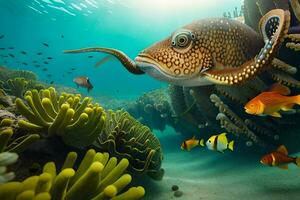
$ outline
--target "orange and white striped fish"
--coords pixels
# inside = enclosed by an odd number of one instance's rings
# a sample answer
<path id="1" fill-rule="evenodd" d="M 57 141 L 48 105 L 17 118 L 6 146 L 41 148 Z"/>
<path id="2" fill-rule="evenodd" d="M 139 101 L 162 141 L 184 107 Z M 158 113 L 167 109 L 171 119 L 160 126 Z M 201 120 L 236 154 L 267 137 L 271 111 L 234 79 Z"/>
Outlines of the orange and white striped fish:
<path id="1" fill-rule="evenodd" d="M 273 152 L 262 157 L 261 161 L 260 162 L 265 165 L 278 167 L 282 169 L 288 169 L 288 164 L 293 163 L 300 167 L 300 157 L 292 157 L 288 156 L 288 152 L 285 146 L 283 145 L 281 145 L 277 150 Z"/>
<path id="2" fill-rule="evenodd" d="M 203 139 L 199 140 L 196 139 L 194 135 L 192 138 L 184 141 L 181 145 L 181 149 L 184 150 L 190 151 L 192 149 L 197 146 L 204 146 L 204 141 Z"/>

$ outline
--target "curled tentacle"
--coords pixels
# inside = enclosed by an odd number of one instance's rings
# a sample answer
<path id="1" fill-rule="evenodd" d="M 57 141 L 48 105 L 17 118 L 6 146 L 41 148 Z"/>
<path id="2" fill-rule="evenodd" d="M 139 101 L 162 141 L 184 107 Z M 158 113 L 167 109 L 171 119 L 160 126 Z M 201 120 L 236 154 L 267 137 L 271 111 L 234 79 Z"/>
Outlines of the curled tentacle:
<path id="1" fill-rule="evenodd" d="M 95 52 L 101 52 L 110 54 L 116 57 L 128 71 L 134 74 L 144 74 L 144 72 L 138 68 L 135 62 L 131 59 L 123 52 L 122 51 L 110 48 L 94 47 L 96 48 L 86 48 L 74 50 L 65 50 L 64 53 L 76 53 Z"/>
<path id="2" fill-rule="evenodd" d="M 298 21 L 300 21 L 300 1 L 298 0 L 290 0 L 290 3 L 296 18 L 297 18 Z"/>
<path id="3" fill-rule="evenodd" d="M 252 78 L 256 77 L 258 73 L 262 71 L 267 69 L 275 56 L 288 31 L 290 23 L 290 12 L 279 9 L 271 11 L 261 18 L 259 26 L 261 33 L 265 42 L 265 46 L 261 50 L 259 54 L 255 58 L 250 60 L 242 65 L 238 67 L 227 67 L 223 69 L 219 70 L 209 70 L 203 74 L 205 74 L 209 80 L 217 84 L 234 85 L 242 83 Z"/>

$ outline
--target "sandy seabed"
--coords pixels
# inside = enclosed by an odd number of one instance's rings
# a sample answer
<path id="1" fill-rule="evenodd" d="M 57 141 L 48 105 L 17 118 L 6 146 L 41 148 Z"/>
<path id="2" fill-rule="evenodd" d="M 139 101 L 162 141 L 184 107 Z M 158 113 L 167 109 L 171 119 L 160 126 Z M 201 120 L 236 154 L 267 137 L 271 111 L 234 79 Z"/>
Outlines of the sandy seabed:
<path id="1" fill-rule="evenodd" d="M 256 200 L 300 200 L 300 169 L 294 164 L 290 164 L 288 170 L 284 170 L 274 167 L 263 166 L 259 161 L 261 155 L 238 155 L 233 152 L 228 151 L 223 154 L 216 152 L 209 151 L 203 148 L 194 149 L 190 152 L 185 152 L 180 149 L 180 144 L 184 138 L 173 131 L 169 130 L 162 133 L 158 133 L 164 152 L 164 158 L 162 167 L 165 169 L 165 175 L 162 181 L 145 181 L 146 195 L 144 199 L 151 200 L 167 200 L 171 199 L 186 200 Z M 170 187 L 175 184 L 179 186 L 179 190 L 183 192 L 182 197 L 175 197 Z"/>

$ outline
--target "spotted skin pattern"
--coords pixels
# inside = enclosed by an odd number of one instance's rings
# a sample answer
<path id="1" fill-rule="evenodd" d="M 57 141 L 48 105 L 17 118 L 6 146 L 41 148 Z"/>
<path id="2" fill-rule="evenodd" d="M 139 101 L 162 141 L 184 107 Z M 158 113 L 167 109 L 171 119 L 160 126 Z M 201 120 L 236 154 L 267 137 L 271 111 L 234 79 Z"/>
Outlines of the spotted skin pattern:
<path id="1" fill-rule="evenodd" d="M 261 19 L 260 27 L 263 38 L 248 26 L 235 20 L 225 19 L 208 19 L 197 21 L 189 25 L 182 28 L 182 30 L 188 30 L 195 35 L 195 40 L 190 41 L 191 43 L 186 49 L 186 51 L 176 49 L 176 47 L 170 47 L 172 37 L 180 31 L 176 31 L 173 35 L 165 40 L 155 44 L 151 47 L 141 52 L 141 56 L 154 60 L 165 73 L 175 77 L 183 77 L 204 76 L 208 77 L 211 82 L 218 84 L 223 84 L 227 85 L 238 84 L 253 77 L 258 73 L 268 67 L 281 43 L 284 36 L 285 36 L 289 26 L 289 13 L 278 9 L 270 12 Z"/>
<path id="2" fill-rule="evenodd" d="M 270 67 L 277 67 L 272 63 L 281 44 L 287 34 L 290 22 L 290 12 L 279 9 L 274 9 L 263 16 L 259 23 L 259 27 L 261 35 L 258 34 L 248 26 L 236 20 L 222 18 L 220 19 L 207 19 L 196 21 L 174 32 L 171 36 L 164 40 L 155 44 L 140 52 L 134 61 L 129 58 L 126 54 L 116 49 L 104 48 L 89 48 L 64 51 L 68 53 L 97 52 L 108 53 L 118 58 L 125 68 L 130 72 L 134 74 L 140 74 L 147 73 L 157 79 L 183 86 L 196 86 L 213 84 L 236 85 L 255 77 L 262 71 L 266 70 Z M 280 65 L 278 69 L 284 68 Z"/>
<path id="3" fill-rule="evenodd" d="M 220 68 L 225 67 L 238 67 L 256 55 L 263 46 L 263 40 L 257 33 L 247 26 L 237 21 L 224 18 L 225 19 L 206 19 L 195 22 L 182 28 L 188 30 L 195 34 L 196 38 L 192 43 L 192 47 L 187 51 L 183 53 L 177 52 L 175 48 L 170 48 L 171 41 L 171 37 L 166 39 L 143 51 L 142 54 L 146 54 L 153 59 L 155 59 L 166 72 L 178 76 L 188 76 L 199 73 L 202 69 L 215 67 Z"/>

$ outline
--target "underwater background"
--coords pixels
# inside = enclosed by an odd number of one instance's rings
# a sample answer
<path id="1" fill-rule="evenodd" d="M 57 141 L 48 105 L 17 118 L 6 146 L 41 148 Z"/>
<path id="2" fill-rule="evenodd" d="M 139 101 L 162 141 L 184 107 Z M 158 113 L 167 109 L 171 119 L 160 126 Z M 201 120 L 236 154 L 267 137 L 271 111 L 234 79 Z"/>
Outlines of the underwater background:
<path id="1" fill-rule="evenodd" d="M 300 24 L 298 18 L 300 11 L 291 6 L 291 2 L 300 1 L 271 0 L 91 0 L 0 0 L 0 196 L 0 200 L 27 199 L 72 199 L 76 200 L 99 199 L 127 200 L 136 199 L 158 200 L 177 199 L 189 200 L 276 199 L 299 199 L 300 194 L 299 143 L 300 139 L 299 124 L 299 106 L 295 105 L 295 110 L 280 110 L 281 118 L 270 116 L 255 116 L 245 112 L 244 106 L 252 99 L 270 88 L 275 82 L 290 88 L 289 96 L 300 95 L 299 74 L 297 70 L 300 65 Z M 261 73 L 241 86 L 230 86 L 216 85 L 188 87 L 161 82 L 148 75 L 135 75 L 128 72 L 117 58 L 104 53 L 92 52 L 77 54 L 67 54 L 63 51 L 91 47 L 107 47 L 120 50 L 133 59 L 144 49 L 167 37 L 177 29 L 198 19 L 215 18 L 234 20 L 248 25 L 253 30 L 259 33 L 258 22 L 267 12 L 277 8 L 291 11 L 290 28 L 285 37 L 278 39 L 282 44 L 276 51 L 274 69 Z M 262 159 L 274 152 L 281 153 L 287 163 L 277 160 L 266 164 Z M 225 143 L 224 149 L 210 149 L 208 142 L 216 136 L 213 141 Z M 252 56 L 256 58 L 264 52 L 266 45 Z M 278 167 L 285 168 L 288 162 L 289 170 L 284 170 Z M 94 86 L 90 91 L 88 83 Z M 243 38 L 233 39 L 243 42 Z M 260 44 L 261 40 L 253 41 Z"/>
<path id="2" fill-rule="evenodd" d="M 88 76 L 95 87 L 89 95 L 96 96 L 101 95 L 119 98 L 134 98 L 148 91 L 166 86 L 166 85 L 147 76 L 132 76 L 120 67 L 120 63 L 114 58 L 99 68 L 92 67 L 95 63 L 103 58 L 105 54 L 90 53 L 94 57 L 89 59 L 87 55 L 79 55 L 73 56 L 63 54 L 63 50 L 92 46 L 105 46 L 119 49 L 125 52 L 133 59 L 138 52 L 155 42 L 165 37 L 177 28 L 194 20 L 209 17 L 222 17 L 223 13 L 241 6 L 242 1 L 234 0 L 227 0 L 221 4 L 217 1 L 175 1 L 171 3 L 167 1 L 108 1 L 104 0 L 98 1 L 24 1 L 20 0 L 10 1 L 1 0 L 2 25 L 0 33 L 6 35 L 1 41 L 1 45 L 7 47 L 14 47 L 12 51 L 6 50 L 1 53 L 16 53 L 15 58 L 6 58 L 7 65 L 16 69 L 32 70 L 43 80 L 74 87 L 73 78 L 77 76 Z M 31 65 L 34 60 L 41 62 L 41 66 L 38 70 Z M 47 66 L 43 63 L 49 56 L 53 58 Z M 76 70 L 71 74 L 67 74 L 74 66 Z M 19 51 L 26 51 L 28 55 L 22 55 Z M 43 66 L 47 68 L 47 72 L 42 71 Z M 46 48 L 42 43 L 46 43 L 50 46 Z M 39 52 L 43 52 L 41 56 L 35 55 Z M 52 77 L 48 79 L 47 75 L 51 73 Z M 29 66 L 22 65 L 25 61 Z M 83 94 L 86 90 L 80 90 Z M 67 76 L 62 77 L 63 73 Z"/>

